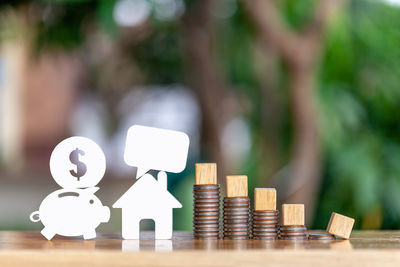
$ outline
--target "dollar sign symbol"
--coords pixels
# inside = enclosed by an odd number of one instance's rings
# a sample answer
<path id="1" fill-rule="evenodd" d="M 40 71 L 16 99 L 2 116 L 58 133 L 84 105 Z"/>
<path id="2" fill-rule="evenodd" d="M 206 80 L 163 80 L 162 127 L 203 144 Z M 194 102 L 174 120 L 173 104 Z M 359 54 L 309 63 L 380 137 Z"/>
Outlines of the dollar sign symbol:
<path id="1" fill-rule="evenodd" d="M 74 164 L 76 165 L 76 172 L 74 169 L 70 170 L 71 175 L 77 178 L 78 181 L 80 181 L 80 177 L 81 177 L 86 173 L 87 169 L 86 165 L 82 162 L 79 159 L 79 155 L 85 155 L 85 152 L 77 148 L 71 152 L 69 156 L 70 161 Z"/>

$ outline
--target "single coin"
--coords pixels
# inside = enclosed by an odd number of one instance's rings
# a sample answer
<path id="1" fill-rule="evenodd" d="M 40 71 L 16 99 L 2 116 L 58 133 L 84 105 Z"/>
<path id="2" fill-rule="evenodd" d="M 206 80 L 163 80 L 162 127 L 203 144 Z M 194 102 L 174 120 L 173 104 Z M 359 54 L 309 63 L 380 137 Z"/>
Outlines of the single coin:
<path id="1" fill-rule="evenodd" d="M 224 212 L 228 213 L 232 213 L 245 212 L 249 214 L 251 214 L 250 209 L 248 206 L 238 207 L 224 207 L 221 205 L 223 208 Z"/>
<path id="2" fill-rule="evenodd" d="M 252 233 L 253 237 L 276 237 L 274 238 L 278 237 L 277 233 L 258 233 L 254 232 Z"/>
<path id="3" fill-rule="evenodd" d="M 309 238 L 305 236 L 291 237 L 286 237 L 280 236 L 280 239 L 287 240 L 304 240 Z"/>
<path id="4" fill-rule="evenodd" d="M 249 231 L 247 230 L 251 229 L 248 225 L 244 224 L 239 225 L 237 224 L 230 225 L 226 224 L 223 225 L 225 231 L 226 230 L 230 230 L 243 229 L 245 231 Z"/>
<path id="5" fill-rule="evenodd" d="M 253 236 L 258 236 L 271 237 L 275 237 L 279 236 L 275 233 L 253 233 Z"/>
<path id="6" fill-rule="evenodd" d="M 213 204 L 211 203 L 207 204 L 204 204 L 194 205 L 194 207 L 192 208 L 201 210 L 208 209 L 212 209 L 217 210 L 219 211 L 220 209 L 218 203 Z"/>
<path id="7" fill-rule="evenodd" d="M 279 216 L 279 212 L 261 212 L 253 211 L 253 215 L 256 216 Z"/>
<path id="8" fill-rule="evenodd" d="M 279 228 L 283 231 L 307 231 L 307 228 L 303 227 L 284 227 L 282 226 Z"/>
<path id="9" fill-rule="evenodd" d="M 217 217 L 193 217 L 193 221 L 204 222 L 219 222 L 219 218 Z"/>
<path id="10" fill-rule="evenodd" d="M 203 224 L 210 223 L 219 223 L 219 219 L 217 218 L 201 219 L 197 218 L 193 218 L 193 221 L 191 222 L 195 222 Z"/>
<path id="11" fill-rule="evenodd" d="M 248 234 L 236 235 L 227 234 L 223 234 L 223 238 L 226 239 L 240 239 L 242 238 L 249 239 L 249 235 Z"/>
<path id="12" fill-rule="evenodd" d="M 210 222 L 205 222 L 205 223 L 197 221 L 194 221 L 193 224 L 193 226 L 197 226 L 199 227 L 206 226 L 210 226 L 219 227 L 220 225 L 218 221 Z"/>
<path id="13" fill-rule="evenodd" d="M 218 214 L 208 215 L 203 214 L 199 213 L 195 213 L 197 214 L 193 214 L 193 219 L 200 220 L 219 220 L 219 218 Z"/>
<path id="14" fill-rule="evenodd" d="M 204 220 L 209 219 L 218 219 L 218 221 L 220 217 L 218 213 L 219 212 L 209 212 L 205 213 L 197 212 L 193 214 L 193 218 L 196 218 Z"/>
<path id="15" fill-rule="evenodd" d="M 218 211 L 219 213 L 219 209 L 217 208 L 196 208 L 198 207 L 194 208 L 194 211 L 197 212 L 216 212 Z"/>
<path id="16" fill-rule="evenodd" d="M 303 237 L 308 238 L 308 236 L 306 235 L 281 235 L 283 234 L 279 235 L 283 238 L 290 237 Z"/>
<path id="17" fill-rule="evenodd" d="M 214 198 L 220 200 L 220 198 L 219 194 L 198 194 L 194 193 L 193 196 L 194 199 L 203 199 Z"/>
<path id="18" fill-rule="evenodd" d="M 309 239 L 318 240 L 334 240 L 336 239 L 335 236 L 328 233 L 309 233 L 308 236 Z"/>
<path id="19" fill-rule="evenodd" d="M 241 216 L 245 216 L 249 218 L 250 218 L 250 216 L 249 212 L 248 212 L 242 211 L 244 212 L 238 212 L 234 213 L 230 212 L 229 213 L 223 212 L 224 217 L 228 218 L 232 217 Z"/>
<path id="20" fill-rule="evenodd" d="M 275 218 L 273 217 L 263 218 L 252 216 L 254 217 L 252 217 L 254 221 L 260 221 L 258 222 L 269 221 L 274 221 L 278 222 L 279 220 L 279 219 L 275 217 Z"/>
<path id="21" fill-rule="evenodd" d="M 194 185 L 193 188 L 196 189 L 212 189 L 221 187 L 218 185 L 220 184 L 212 184 L 208 185 Z"/>
<path id="22" fill-rule="evenodd" d="M 305 234 L 308 232 L 304 231 L 281 231 L 282 234 Z"/>
<path id="23" fill-rule="evenodd" d="M 219 237 L 220 235 L 219 231 L 218 233 L 194 233 L 194 236 L 197 237 Z"/>
<path id="24" fill-rule="evenodd" d="M 224 201 L 231 202 L 237 202 L 248 201 L 249 203 L 250 199 L 247 197 L 224 197 Z"/>
<path id="25" fill-rule="evenodd" d="M 193 226 L 198 227 L 218 227 L 219 229 L 220 224 L 218 222 L 214 223 L 202 223 L 197 222 L 193 223 Z"/>
<path id="26" fill-rule="evenodd" d="M 253 227 L 253 232 L 275 232 L 275 233 L 277 232 L 276 228 L 260 228 L 254 229 Z"/>
<path id="27" fill-rule="evenodd" d="M 228 210 L 224 209 L 223 212 L 224 216 L 246 216 L 250 217 L 250 215 L 249 211 L 245 209 L 239 210 Z"/>
<path id="28" fill-rule="evenodd" d="M 272 229 L 276 231 L 278 231 L 278 228 L 272 225 L 268 226 L 262 226 L 264 227 L 254 226 L 251 228 L 254 230 L 256 230 L 261 229 L 259 230 L 266 229 Z"/>
<path id="29" fill-rule="evenodd" d="M 232 225 L 224 225 L 224 231 L 246 231 L 246 232 L 250 230 L 250 228 L 248 226 L 244 225 L 238 225 L 240 226 Z"/>
<path id="30" fill-rule="evenodd" d="M 219 235 L 220 233 L 220 231 L 218 230 L 206 230 L 204 231 L 196 229 L 196 230 L 193 231 L 194 234 L 199 235 L 211 234 L 215 235 Z"/>
<path id="31" fill-rule="evenodd" d="M 238 224 L 249 225 L 250 227 L 249 222 L 251 222 L 247 219 L 245 220 L 224 220 L 223 223 L 228 225 L 229 224 L 234 224 L 232 225 Z"/>
<path id="32" fill-rule="evenodd" d="M 197 191 L 193 192 L 193 196 L 194 198 L 199 197 L 209 197 L 214 196 L 216 198 L 220 198 L 220 193 L 218 191 L 212 192 L 195 192 Z"/>
<path id="33" fill-rule="evenodd" d="M 194 203 L 206 203 L 210 202 L 214 203 L 214 202 L 216 203 L 220 203 L 220 201 L 217 197 L 215 198 L 194 198 Z"/>
<path id="34" fill-rule="evenodd" d="M 253 220 L 253 225 L 257 225 L 261 226 L 266 225 L 273 225 L 277 227 L 277 221 L 259 221 Z"/>
<path id="35" fill-rule="evenodd" d="M 225 222 L 232 223 L 248 223 L 250 222 L 250 218 L 245 216 L 236 216 L 228 217 L 224 216 L 223 218 L 224 222 L 227 221 Z"/>
<path id="36" fill-rule="evenodd" d="M 225 236 L 224 235 L 223 239 L 236 240 L 245 240 L 250 238 L 247 236 L 239 237 Z"/>

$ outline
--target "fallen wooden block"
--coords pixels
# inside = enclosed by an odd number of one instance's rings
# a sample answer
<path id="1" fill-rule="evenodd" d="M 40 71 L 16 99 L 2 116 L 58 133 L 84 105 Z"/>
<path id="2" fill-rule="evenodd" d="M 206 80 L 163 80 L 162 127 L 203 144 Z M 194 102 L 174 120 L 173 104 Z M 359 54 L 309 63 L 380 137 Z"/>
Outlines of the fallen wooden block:
<path id="1" fill-rule="evenodd" d="M 327 228 L 327 232 L 338 237 L 344 238 L 345 239 L 349 239 L 355 220 L 351 218 L 334 212 L 333 211 L 329 222 Z"/>
<path id="2" fill-rule="evenodd" d="M 242 175 L 238 175 L 236 176 L 227 176 L 226 179 L 226 192 L 227 192 L 226 196 L 229 197 L 248 197 L 248 185 L 247 176 Z"/>
<path id="3" fill-rule="evenodd" d="M 304 212 L 304 204 L 283 204 L 282 207 L 282 226 L 301 225 L 305 225 Z"/>
<path id="4" fill-rule="evenodd" d="M 215 163 L 199 163 L 195 164 L 195 184 L 198 185 L 204 185 L 217 184 L 217 164 Z"/>
<path id="5" fill-rule="evenodd" d="M 255 188 L 254 191 L 254 208 L 256 211 L 269 210 L 276 210 L 276 189 L 274 188 Z"/>

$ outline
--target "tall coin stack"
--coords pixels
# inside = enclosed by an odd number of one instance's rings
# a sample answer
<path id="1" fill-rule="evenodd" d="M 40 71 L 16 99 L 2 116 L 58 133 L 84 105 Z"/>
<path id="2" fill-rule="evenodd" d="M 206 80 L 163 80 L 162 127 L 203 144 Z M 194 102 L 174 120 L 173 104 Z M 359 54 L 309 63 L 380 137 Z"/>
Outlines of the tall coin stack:
<path id="1" fill-rule="evenodd" d="M 304 204 L 282 204 L 282 225 L 280 228 L 280 238 L 289 240 L 300 239 L 308 239 L 307 229 L 304 225 Z"/>
<path id="2" fill-rule="evenodd" d="M 224 208 L 223 239 L 250 239 L 250 200 L 248 197 L 248 193 L 247 176 L 226 176 L 226 188 L 227 194 L 224 200 Z"/>
<path id="3" fill-rule="evenodd" d="M 194 232 L 194 237 L 197 239 L 218 239 L 220 235 L 220 226 L 219 222 L 220 218 L 220 187 L 217 183 L 217 167 L 215 163 L 203 163 L 195 165 L 195 185 L 193 186 L 194 202 L 193 224 Z"/>
<path id="4" fill-rule="evenodd" d="M 252 219 L 252 231 L 253 239 L 278 239 L 278 228 L 279 212 L 276 208 L 276 189 L 272 188 L 255 188 L 254 193 L 254 209 Z"/>

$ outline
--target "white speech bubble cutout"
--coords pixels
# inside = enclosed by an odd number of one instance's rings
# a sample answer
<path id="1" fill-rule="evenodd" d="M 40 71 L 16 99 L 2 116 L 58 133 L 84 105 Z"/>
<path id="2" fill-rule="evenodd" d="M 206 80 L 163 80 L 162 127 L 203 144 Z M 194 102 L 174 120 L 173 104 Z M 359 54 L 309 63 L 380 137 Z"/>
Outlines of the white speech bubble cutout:
<path id="1" fill-rule="evenodd" d="M 124 156 L 124 159 L 127 165 L 133 166 L 138 168 L 136 178 L 138 179 L 150 170 L 156 170 L 177 173 L 182 172 L 186 166 L 189 144 L 189 138 L 186 134 L 182 132 L 137 125 L 133 125 L 128 130 Z"/>
<path id="2" fill-rule="evenodd" d="M 50 158 L 50 171 L 55 181 L 63 188 L 83 188 L 96 186 L 103 177 L 106 169 L 106 161 L 105 156 L 101 148 L 92 140 L 84 137 L 76 136 L 65 139 L 54 148 Z M 77 175 L 80 173 L 84 173 L 81 175 Z"/>

